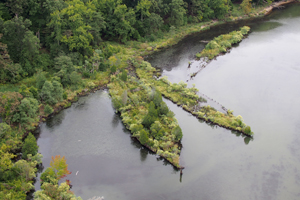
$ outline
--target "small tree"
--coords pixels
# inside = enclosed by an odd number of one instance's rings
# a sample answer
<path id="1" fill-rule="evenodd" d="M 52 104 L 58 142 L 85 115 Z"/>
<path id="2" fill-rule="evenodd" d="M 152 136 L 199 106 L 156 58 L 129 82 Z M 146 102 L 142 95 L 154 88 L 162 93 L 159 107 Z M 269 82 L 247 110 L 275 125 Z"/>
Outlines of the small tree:
<path id="1" fill-rule="evenodd" d="M 63 100 L 63 88 L 61 84 L 58 81 L 54 80 L 53 79 L 52 84 L 50 81 L 46 81 L 43 86 L 40 93 L 41 100 L 48 104 L 53 105 Z"/>
<path id="2" fill-rule="evenodd" d="M 22 148 L 22 155 L 23 159 L 27 159 L 27 155 L 30 154 L 33 156 L 37 154 L 38 150 L 38 146 L 36 140 L 36 138 L 31 134 L 33 133 L 29 133 L 29 134 L 26 139 L 25 138 L 24 144 Z"/>
<path id="3" fill-rule="evenodd" d="M 180 141 L 181 140 L 183 135 L 182 132 L 181 128 L 178 126 L 177 126 L 173 129 L 172 134 L 175 135 L 175 139 L 176 141 Z"/>
<path id="4" fill-rule="evenodd" d="M 57 180 L 61 180 L 60 179 L 65 177 L 69 174 L 71 174 L 71 173 L 68 169 L 68 165 L 66 164 L 66 160 L 64 156 L 62 158 L 60 155 L 56 155 L 54 158 L 52 155 L 52 159 L 50 163 L 50 167 L 45 170 L 46 171 L 42 173 L 41 177 L 42 183 L 46 182 L 50 182 L 51 178 L 53 178 Z"/>
<path id="5" fill-rule="evenodd" d="M 148 134 L 143 128 L 140 132 L 140 141 L 142 145 L 143 143 L 143 145 L 147 143 L 149 139 Z"/>
<path id="6" fill-rule="evenodd" d="M 20 93 L 16 92 L 6 92 L 4 93 L 0 92 L 0 116 L 2 117 L 3 121 L 7 122 L 9 124 L 12 122 L 13 114 L 18 111 L 19 106 L 21 102 L 22 97 L 23 97 Z"/>
<path id="7" fill-rule="evenodd" d="M 162 97 L 159 91 L 155 91 L 153 98 L 153 101 L 155 105 L 157 108 L 161 106 L 160 105 L 162 101 Z"/>
<path id="8" fill-rule="evenodd" d="M 10 135 L 11 133 L 11 127 L 5 123 L 0 123 L 0 139 L 6 136 L 6 135 Z"/>
<path id="9" fill-rule="evenodd" d="M 150 128 L 152 123 L 154 123 L 155 119 L 156 121 L 157 115 L 157 110 L 155 108 L 155 104 L 151 101 L 149 105 L 148 112 L 146 116 L 144 118 L 142 122 L 142 123 L 144 126 L 145 127 L 149 129 Z"/>
<path id="10" fill-rule="evenodd" d="M 22 125 L 27 125 L 32 122 L 34 122 L 34 120 L 37 116 L 38 106 L 38 102 L 36 99 L 32 98 L 24 98 L 21 102 L 21 103 L 18 107 L 18 112 L 14 113 L 12 122 L 18 122 Z"/>
<path id="11" fill-rule="evenodd" d="M 53 88 L 52 97 L 58 102 L 62 101 L 63 99 L 63 93 L 64 91 L 62 86 L 61 83 L 60 83 L 57 81 L 52 81 Z"/>
<path id="12" fill-rule="evenodd" d="M 159 114 L 162 115 L 167 115 L 169 111 L 169 109 L 165 102 L 161 102 L 160 105 L 159 110 Z"/>
<path id="13" fill-rule="evenodd" d="M 53 98 L 52 94 L 54 90 L 52 83 L 50 81 L 46 81 L 43 86 L 40 93 L 40 96 L 42 100 L 43 101 L 47 103 L 52 105 L 57 103 L 57 101 Z"/>

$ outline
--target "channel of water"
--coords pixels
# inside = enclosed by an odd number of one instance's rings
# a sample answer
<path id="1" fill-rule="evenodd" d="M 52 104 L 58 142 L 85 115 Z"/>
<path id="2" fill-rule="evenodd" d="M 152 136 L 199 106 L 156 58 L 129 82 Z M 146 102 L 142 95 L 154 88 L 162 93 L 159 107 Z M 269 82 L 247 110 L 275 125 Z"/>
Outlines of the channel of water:
<path id="1" fill-rule="evenodd" d="M 300 91 L 298 87 L 300 83 L 300 5 L 293 5 L 284 10 L 274 13 L 262 22 L 244 22 L 252 27 L 251 34 L 229 53 L 214 60 L 193 79 L 189 79 L 189 74 L 198 68 L 194 55 L 206 45 L 200 42 L 230 31 L 241 24 L 222 26 L 205 33 L 187 37 L 178 44 L 148 58 L 152 65 L 162 69 L 162 74 L 169 77 L 170 82 L 186 81 L 190 85 L 195 84 L 200 91 L 226 107 L 233 110 L 235 115 L 241 115 L 255 134 L 252 142 L 241 136 L 219 127 L 207 125 L 167 100 L 168 107 L 174 112 L 183 131 L 181 165 L 185 166 L 183 176 L 168 163 L 151 153 L 130 137 L 130 133 L 124 127 L 119 117 L 114 111 L 107 91 L 99 91 L 86 97 L 80 98 L 78 102 L 40 125 L 40 132 L 38 140 L 39 152 L 43 154 L 43 166 L 48 167 L 52 156 L 59 155 L 66 157 L 71 173 L 68 178 L 73 186 L 72 191 L 85 200 L 97 196 L 103 196 L 108 200 L 133 200 L 168 199 L 172 200 L 189 199 L 300 199 L 300 102 Z M 191 68 L 187 69 L 189 61 L 194 63 Z M 35 187 L 39 189 L 39 181 Z"/>

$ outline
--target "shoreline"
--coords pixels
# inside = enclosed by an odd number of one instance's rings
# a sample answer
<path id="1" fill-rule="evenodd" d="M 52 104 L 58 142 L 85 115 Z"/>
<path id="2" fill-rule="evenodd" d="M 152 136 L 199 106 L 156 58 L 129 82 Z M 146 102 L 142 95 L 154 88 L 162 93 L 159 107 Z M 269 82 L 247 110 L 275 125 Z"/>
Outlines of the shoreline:
<path id="1" fill-rule="evenodd" d="M 185 35 L 182 35 L 178 38 L 174 37 L 169 39 L 174 41 L 171 44 L 161 45 L 155 49 L 154 48 L 150 51 L 146 50 L 143 52 L 139 52 L 139 55 L 144 57 L 145 56 L 151 55 L 153 53 L 158 52 L 174 45 L 175 45 L 183 39 L 188 36 L 194 34 L 201 33 L 207 31 L 212 27 L 213 27 L 224 24 L 240 22 L 246 20 L 254 20 L 258 19 L 263 18 L 270 14 L 274 11 L 274 8 L 279 8 L 280 6 L 292 4 L 294 3 L 299 4 L 300 2 L 297 0 L 287 0 L 289 1 L 282 0 L 284 1 L 276 2 L 275 5 L 271 5 L 264 9 L 261 13 L 264 12 L 263 15 L 259 15 L 259 14 L 253 17 L 249 16 L 244 16 L 235 20 L 229 21 L 225 21 L 226 19 L 223 21 L 213 20 L 212 23 L 206 24 L 208 25 L 201 26 L 201 29 L 196 32 L 192 32 Z M 88 89 L 90 88 L 83 89 L 80 93 L 76 91 L 76 95 L 72 96 L 72 98 L 67 100 L 68 103 L 71 103 L 71 105 L 66 107 L 60 105 L 57 107 L 55 107 L 54 112 L 47 116 L 44 116 L 40 115 L 39 118 L 40 118 L 34 130 L 26 130 L 23 136 L 23 138 L 30 132 L 34 132 L 40 125 L 40 123 L 56 114 L 65 109 L 70 107 L 71 106 L 73 102 L 77 102 L 78 98 L 84 96 L 86 96 L 99 90 L 103 90 L 108 88 L 107 87 L 108 83 L 107 83 L 103 85 L 99 85 L 94 88 Z M 181 107 L 186 111 L 190 113 L 197 118 L 205 121 L 208 123 L 214 124 L 229 130 L 231 130 L 230 128 L 224 127 L 215 123 L 210 121 L 209 119 L 207 120 L 200 118 L 194 114 L 180 106 Z M 159 156 L 163 158 L 173 166 L 178 169 L 185 168 L 183 167 L 179 168 L 171 163 L 167 159 L 162 156 Z M 153 152 L 151 149 L 144 145 L 142 146 L 144 146 L 149 150 Z M 139 141 L 136 137 L 133 137 L 132 135 L 130 136 L 138 140 Z M 124 125 L 127 130 L 126 125 L 122 122 Z M 248 136 L 253 137 L 251 136 L 246 134 L 244 135 Z M 168 98 L 168 100 L 172 101 L 172 100 Z"/>
<path id="2" fill-rule="evenodd" d="M 266 7 L 262 10 L 257 12 L 254 14 L 245 15 L 237 17 L 232 18 L 230 17 L 226 17 L 225 19 L 221 20 L 212 20 L 205 22 L 201 22 L 196 24 L 188 25 L 179 28 L 178 33 L 175 34 L 170 37 L 167 37 L 170 35 L 165 35 L 168 39 L 164 41 L 157 45 L 158 41 L 144 43 L 149 45 L 149 46 L 153 48 L 150 50 L 144 49 L 144 51 L 141 50 L 138 54 L 143 57 L 146 57 L 152 54 L 160 51 L 177 44 L 186 37 L 190 35 L 201 33 L 205 32 L 210 30 L 210 28 L 215 27 L 219 25 L 221 25 L 233 23 L 237 23 L 248 20 L 257 20 L 262 19 L 267 16 L 271 14 L 274 10 L 275 9 L 285 5 L 296 4 L 300 4 L 300 0 L 281 0 L 283 1 L 276 2 Z M 191 31 L 187 33 L 182 33 L 187 29 Z M 198 25 L 204 23 L 202 26 L 198 27 Z M 201 29 L 196 29 L 199 28 Z"/>
<path id="3" fill-rule="evenodd" d="M 297 0 L 284 0 L 282 1 L 281 1 L 273 3 L 268 7 L 264 9 L 265 15 L 266 16 L 272 13 L 273 9 L 275 8 L 279 8 L 285 5 L 291 4 L 294 3 L 299 3 L 299 1 Z"/>
<path id="4" fill-rule="evenodd" d="M 143 55 L 143 52 L 140 52 L 140 56 L 148 56 L 155 52 L 166 49 L 167 48 L 177 44 L 179 42 L 186 37 L 192 34 L 201 33 L 207 31 L 212 27 L 228 23 L 235 22 L 240 22 L 246 20 L 252 19 L 253 20 L 265 17 L 270 14 L 272 13 L 274 8 L 277 8 L 283 5 L 293 4 L 294 3 L 299 4 L 300 2 L 299 0 L 282 0 L 282 1 L 274 3 L 274 5 L 271 5 L 267 7 L 262 11 L 259 13 L 265 12 L 263 16 L 250 17 L 245 15 L 241 18 L 235 19 L 237 20 L 227 21 L 229 22 L 225 21 L 212 20 L 213 23 L 207 25 L 201 26 L 202 29 L 195 32 L 189 33 L 180 38 L 176 43 L 173 43 L 169 45 L 157 47 L 157 51 L 155 51 L 155 49 L 151 49 L 153 50 L 147 52 Z M 73 102 L 77 102 L 76 98 L 84 96 L 86 96 L 99 90 L 107 89 L 109 82 L 103 85 L 99 85 L 93 88 L 86 88 L 80 91 L 75 91 L 76 95 L 73 96 L 69 99 L 67 99 L 67 102 L 72 104 Z M 54 109 L 53 113 L 52 113 L 47 116 L 41 115 L 39 116 L 40 120 L 36 123 L 44 122 L 43 121 L 42 119 L 46 119 L 58 113 L 64 109 L 69 108 L 71 105 L 65 107 L 61 105 L 58 105 L 58 107 L 54 107 Z M 33 130 L 28 130 L 24 133 L 27 134 Z M 39 126 L 37 124 L 36 128 Z M 171 38 L 169 39 L 173 39 L 175 38 Z"/>

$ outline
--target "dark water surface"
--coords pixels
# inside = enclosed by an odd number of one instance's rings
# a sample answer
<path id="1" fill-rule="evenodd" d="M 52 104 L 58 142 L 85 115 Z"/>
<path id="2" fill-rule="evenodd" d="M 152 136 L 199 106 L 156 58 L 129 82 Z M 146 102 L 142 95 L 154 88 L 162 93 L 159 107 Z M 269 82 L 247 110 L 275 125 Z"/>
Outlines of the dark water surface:
<path id="1" fill-rule="evenodd" d="M 213 29 L 209 33 L 190 36 L 175 46 L 148 58 L 153 65 L 163 70 L 163 75 L 168 76 L 171 82 L 188 81 L 188 85 L 195 84 L 200 91 L 230 109 L 234 110 L 234 114 L 243 116 L 245 122 L 251 126 L 255 134 L 254 140 L 250 141 L 223 128 L 212 127 L 200 121 L 170 102 L 166 101 L 171 110 L 173 110 L 183 131 L 181 162 L 185 169 L 180 183 L 180 173 L 165 162 L 141 147 L 138 143 L 130 138 L 130 133 L 124 129 L 120 119 L 114 112 L 108 93 L 104 90 L 82 98 L 72 106 L 41 125 L 40 136 L 38 140 L 39 152 L 44 155 L 43 164 L 48 167 L 52 156 L 59 155 L 65 156 L 72 174 L 68 177 L 73 185 L 72 192 L 86 200 L 94 196 L 103 196 L 108 200 L 139 200 L 166 199 L 170 200 L 189 199 L 231 199 L 268 199 L 300 199 L 300 88 L 300 5 L 295 5 L 270 16 L 268 21 L 249 24 L 252 28 L 251 34 L 229 53 L 214 60 L 193 79 L 189 80 L 189 74 L 198 67 L 193 56 L 205 46 L 199 40 L 208 40 L 217 35 L 231 31 L 237 25 L 229 25 Z M 188 61 L 194 62 L 192 68 L 187 70 Z"/>

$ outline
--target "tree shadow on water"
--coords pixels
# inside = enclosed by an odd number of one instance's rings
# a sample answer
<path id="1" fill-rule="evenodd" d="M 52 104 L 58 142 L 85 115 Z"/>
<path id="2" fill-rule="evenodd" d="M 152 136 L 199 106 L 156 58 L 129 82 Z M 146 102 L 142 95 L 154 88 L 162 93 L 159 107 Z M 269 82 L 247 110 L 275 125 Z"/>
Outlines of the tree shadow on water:
<path id="1" fill-rule="evenodd" d="M 140 160 L 143 162 L 146 160 L 149 152 L 150 151 L 144 148 L 141 148 L 140 151 Z"/>
<path id="2" fill-rule="evenodd" d="M 46 120 L 46 124 L 47 128 L 51 129 L 55 128 L 53 127 L 56 126 L 60 125 L 63 121 L 65 117 L 65 112 L 63 111 L 60 112 L 51 117 Z"/>
<path id="3" fill-rule="evenodd" d="M 112 123 L 113 127 L 117 127 L 119 125 L 120 121 L 120 116 L 118 114 L 114 114 L 112 119 Z"/>
<path id="4" fill-rule="evenodd" d="M 252 141 L 255 139 L 253 137 L 249 137 L 244 135 L 239 132 L 231 130 L 231 133 L 235 135 L 237 136 L 235 137 L 240 137 L 244 138 L 244 142 L 246 146 L 247 145 L 251 142 L 249 141 Z"/>

